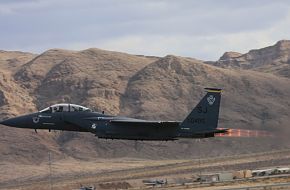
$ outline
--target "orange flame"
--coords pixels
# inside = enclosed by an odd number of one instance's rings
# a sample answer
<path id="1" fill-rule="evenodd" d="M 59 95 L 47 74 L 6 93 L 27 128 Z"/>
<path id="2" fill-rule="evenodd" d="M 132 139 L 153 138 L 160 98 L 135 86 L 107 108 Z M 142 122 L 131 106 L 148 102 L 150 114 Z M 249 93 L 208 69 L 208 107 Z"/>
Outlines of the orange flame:
<path id="1" fill-rule="evenodd" d="M 239 129 L 230 129 L 225 133 L 223 133 L 215 134 L 216 137 L 271 137 L 274 136 L 270 133 L 266 131 L 260 130 L 255 130 Z"/>

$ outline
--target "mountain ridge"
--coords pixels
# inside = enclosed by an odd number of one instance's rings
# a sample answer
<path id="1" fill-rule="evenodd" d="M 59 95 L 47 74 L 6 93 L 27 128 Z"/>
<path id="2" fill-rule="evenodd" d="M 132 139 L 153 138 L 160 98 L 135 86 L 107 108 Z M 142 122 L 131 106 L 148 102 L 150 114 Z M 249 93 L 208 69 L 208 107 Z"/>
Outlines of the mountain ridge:
<path id="1" fill-rule="evenodd" d="M 282 40 L 271 46 L 259 49 L 251 50 L 247 53 L 243 54 L 237 53 L 225 53 L 218 61 L 214 62 L 206 62 L 209 64 L 224 68 L 238 69 L 253 70 L 260 72 L 269 73 L 279 76 L 290 78 L 290 59 L 289 55 L 290 49 L 290 40 Z"/>
<path id="2" fill-rule="evenodd" d="M 266 130 L 279 134 L 279 138 L 237 139 L 208 139 L 203 141 L 203 156 L 215 156 L 255 152 L 287 147 L 289 143 L 287 136 L 290 132 L 287 126 L 290 121 L 290 101 L 287 97 L 290 93 L 290 76 L 287 71 L 290 54 L 289 47 L 290 41 L 281 41 L 272 46 L 242 54 L 234 52 L 225 53 L 220 60 L 213 62 L 208 62 L 192 58 L 170 55 L 163 57 L 135 55 L 92 48 L 80 51 L 53 49 L 46 51 L 39 55 L 17 52 L 17 54 L 0 51 L 0 117 L 5 118 L 39 110 L 52 104 L 63 102 L 80 104 L 106 113 L 117 114 L 145 119 L 168 120 L 183 120 L 204 94 L 203 87 L 216 87 L 224 89 L 221 108 L 219 127 Z M 0 161 L 10 160 L 14 162 L 28 163 L 39 162 L 46 157 L 48 151 L 52 151 L 58 160 L 65 157 L 72 157 L 78 159 L 92 159 L 100 157 L 132 157 L 157 159 L 194 157 L 198 153 L 189 147 L 198 145 L 194 140 L 182 140 L 175 142 L 162 143 L 156 142 L 143 142 L 137 143 L 129 141 L 108 141 L 96 139 L 93 134 L 85 134 L 66 132 L 49 133 L 45 131 L 36 134 L 30 130 L 17 129 L 0 126 L 1 132 L 3 137 L 0 143 L 1 150 Z M 17 64 L 8 60 L 18 58 Z M 31 155 L 33 150 L 38 152 L 36 156 Z"/>

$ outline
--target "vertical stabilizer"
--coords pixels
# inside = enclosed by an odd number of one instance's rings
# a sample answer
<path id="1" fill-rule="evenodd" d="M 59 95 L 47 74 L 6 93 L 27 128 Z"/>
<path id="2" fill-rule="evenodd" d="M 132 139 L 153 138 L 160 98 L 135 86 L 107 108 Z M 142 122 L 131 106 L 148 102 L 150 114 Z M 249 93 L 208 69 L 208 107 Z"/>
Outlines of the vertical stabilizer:
<path id="1" fill-rule="evenodd" d="M 221 96 L 221 89 L 211 88 L 205 88 L 206 94 L 202 99 L 186 118 L 180 125 L 180 127 L 182 131 L 195 132 L 211 131 L 216 129 L 218 124 L 219 112 Z"/>

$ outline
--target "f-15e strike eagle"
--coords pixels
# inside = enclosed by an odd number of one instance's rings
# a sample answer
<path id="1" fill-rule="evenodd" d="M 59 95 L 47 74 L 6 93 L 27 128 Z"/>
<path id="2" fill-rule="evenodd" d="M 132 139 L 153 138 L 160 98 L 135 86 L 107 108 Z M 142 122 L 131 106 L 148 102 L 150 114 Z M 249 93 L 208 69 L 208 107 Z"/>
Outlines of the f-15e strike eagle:
<path id="1" fill-rule="evenodd" d="M 137 119 L 119 116 L 108 115 L 103 113 L 94 112 L 85 107 L 73 104 L 57 104 L 44 109 L 38 112 L 5 120 L 0 123 L 0 124 L 12 127 L 20 128 L 56 130 L 86 132 L 90 132 L 99 138 L 112 139 L 141 140 L 156 140 L 160 141 L 175 140 L 182 138 L 206 138 L 213 137 L 217 134 L 226 134 L 229 129 L 217 129 L 218 123 L 221 94 L 221 89 L 209 88 L 205 88 L 207 93 L 186 118 L 183 122 L 175 121 L 154 121 Z"/>

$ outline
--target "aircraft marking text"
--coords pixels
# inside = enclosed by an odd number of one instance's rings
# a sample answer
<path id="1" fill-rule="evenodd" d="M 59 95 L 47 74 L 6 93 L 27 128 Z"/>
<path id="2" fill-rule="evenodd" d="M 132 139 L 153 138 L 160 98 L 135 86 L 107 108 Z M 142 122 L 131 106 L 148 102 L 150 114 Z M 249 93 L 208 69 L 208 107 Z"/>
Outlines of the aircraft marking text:
<path id="1" fill-rule="evenodd" d="M 197 108 L 197 113 L 207 113 L 207 107 L 199 106 Z"/>
<path id="2" fill-rule="evenodd" d="M 195 124 L 205 124 L 206 121 L 205 118 L 188 118 L 188 122 Z"/>

